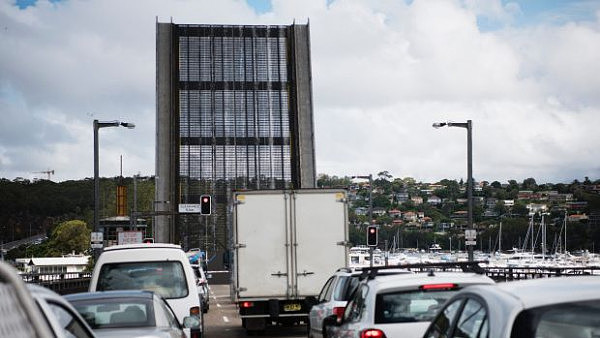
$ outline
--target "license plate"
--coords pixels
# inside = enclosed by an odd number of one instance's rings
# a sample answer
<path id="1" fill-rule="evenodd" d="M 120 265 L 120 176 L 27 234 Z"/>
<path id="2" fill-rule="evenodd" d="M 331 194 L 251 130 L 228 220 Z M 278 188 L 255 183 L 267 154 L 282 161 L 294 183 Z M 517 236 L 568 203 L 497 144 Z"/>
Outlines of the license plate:
<path id="1" fill-rule="evenodd" d="M 297 311 L 301 310 L 301 304 L 293 303 L 289 303 L 291 304 L 284 304 L 284 311 L 288 312 L 291 311 Z"/>

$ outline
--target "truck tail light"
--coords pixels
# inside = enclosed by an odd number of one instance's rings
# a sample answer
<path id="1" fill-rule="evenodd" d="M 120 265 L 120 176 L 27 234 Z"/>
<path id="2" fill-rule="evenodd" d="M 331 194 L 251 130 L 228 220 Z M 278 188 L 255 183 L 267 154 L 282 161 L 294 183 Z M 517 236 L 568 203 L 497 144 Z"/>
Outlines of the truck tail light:
<path id="1" fill-rule="evenodd" d="M 362 331 L 360 337 L 363 338 L 386 338 L 384 332 L 378 329 L 367 329 Z"/>
<path id="2" fill-rule="evenodd" d="M 245 302 L 241 302 L 240 305 L 241 308 L 249 308 L 254 306 L 254 303 L 249 301 L 243 301 Z"/>
<path id="3" fill-rule="evenodd" d="M 337 315 L 338 320 L 341 319 L 344 313 L 345 307 L 334 307 L 333 310 L 333 314 Z"/>
<path id="4" fill-rule="evenodd" d="M 457 286 L 457 284 L 451 283 L 440 283 L 436 284 L 430 284 L 422 285 L 420 286 L 421 290 L 442 290 L 455 289 Z"/>

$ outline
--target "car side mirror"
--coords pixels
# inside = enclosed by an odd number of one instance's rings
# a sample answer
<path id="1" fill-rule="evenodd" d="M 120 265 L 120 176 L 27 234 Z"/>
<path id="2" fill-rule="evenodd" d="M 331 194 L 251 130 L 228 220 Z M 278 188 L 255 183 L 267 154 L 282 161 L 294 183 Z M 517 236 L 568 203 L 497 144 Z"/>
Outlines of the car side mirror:
<path id="1" fill-rule="evenodd" d="M 343 318 L 338 319 L 338 315 L 334 314 L 324 318 L 323 323 L 324 326 L 340 326 L 343 322 Z"/>
<path id="2" fill-rule="evenodd" d="M 200 319 L 198 317 L 194 316 L 186 316 L 185 318 L 184 316 L 183 324 L 184 328 L 199 328 L 201 325 Z"/>

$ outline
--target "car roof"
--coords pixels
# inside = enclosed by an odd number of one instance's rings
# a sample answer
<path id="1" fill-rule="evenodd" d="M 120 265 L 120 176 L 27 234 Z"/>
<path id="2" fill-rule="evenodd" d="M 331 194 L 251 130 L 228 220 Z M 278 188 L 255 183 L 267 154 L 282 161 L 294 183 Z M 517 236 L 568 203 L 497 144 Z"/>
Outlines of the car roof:
<path id="1" fill-rule="evenodd" d="M 59 294 L 47 288 L 40 285 L 34 284 L 26 283 L 26 286 L 34 297 L 40 296 L 45 298 L 49 298 L 60 299 L 61 297 Z"/>
<path id="2" fill-rule="evenodd" d="M 512 295 L 520 300 L 525 308 L 530 308 L 552 304 L 576 301 L 582 301 L 596 299 L 600 299 L 600 276 L 566 276 L 564 277 L 554 277 L 499 283 L 498 287 L 504 292 Z"/>
<path id="3" fill-rule="evenodd" d="M 583 301 L 595 299 L 600 299 L 598 291 L 600 287 L 600 276 L 570 276 L 568 277 L 551 277 L 517 281 L 502 282 L 492 285 L 477 285 L 469 286 L 455 294 L 448 302 L 466 295 L 470 295 L 482 298 L 490 305 L 488 309 L 491 318 L 498 318 L 490 323 L 490 337 L 497 337 L 504 331 L 511 332 L 514 319 L 522 310 L 532 308 L 575 301 Z"/>
<path id="4" fill-rule="evenodd" d="M 453 283 L 461 286 L 476 284 L 494 284 L 495 282 L 490 278 L 484 275 L 473 273 L 447 272 L 437 272 L 433 273 L 409 273 L 390 275 L 382 275 L 370 281 L 370 285 L 374 285 L 379 289 L 401 289 L 405 288 L 409 289 L 427 284 L 448 283 Z"/>
<path id="5" fill-rule="evenodd" d="M 67 300 L 71 301 L 86 300 L 98 299 L 113 298 L 152 298 L 155 294 L 154 292 L 146 290 L 112 290 L 108 291 L 87 292 L 70 294 L 64 296 Z"/>
<path id="6" fill-rule="evenodd" d="M 343 267 L 338 269 L 337 269 L 334 274 L 334 275 L 341 276 L 357 276 L 361 274 L 362 273 L 360 268 Z"/>
<path id="7" fill-rule="evenodd" d="M 158 248 L 165 249 L 176 249 L 180 250 L 182 249 L 180 245 L 178 245 L 167 243 L 139 243 L 137 244 L 129 244 L 109 246 L 104 248 L 103 251 L 114 251 L 118 250 L 137 249 L 154 249 Z"/>

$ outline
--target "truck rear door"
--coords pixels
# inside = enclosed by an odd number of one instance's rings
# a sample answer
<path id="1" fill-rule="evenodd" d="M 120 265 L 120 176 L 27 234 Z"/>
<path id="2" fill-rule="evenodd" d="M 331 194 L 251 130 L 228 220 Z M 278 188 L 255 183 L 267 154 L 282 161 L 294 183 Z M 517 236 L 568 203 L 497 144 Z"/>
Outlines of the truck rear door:
<path id="1" fill-rule="evenodd" d="M 296 274 L 295 283 L 297 287 L 298 296 L 317 295 L 325 282 L 337 268 L 347 266 L 348 254 L 347 248 L 344 244 L 347 240 L 347 218 L 346 195 L 344 191 L 296 190 L 293 197 L 292 217 L 294 226 L 293 236 L 292 240 L 295 251 L 293 263 Z"/>
<path id="2" fill-rule="evenodd" d="M 287 194 L 281 193 L 271 193 L 265 194 L 245 194 L 241 193 L 237 195 L 235 224 L 237 255 L 236 263 L 237 275 L 237 284 L 239 291 L 239 297 L 287 297 L 289 283 L 288 264 L 289 255 L 287 251 L 289 247 L 288 235 L 289 231 L 289 210 Z"/>

